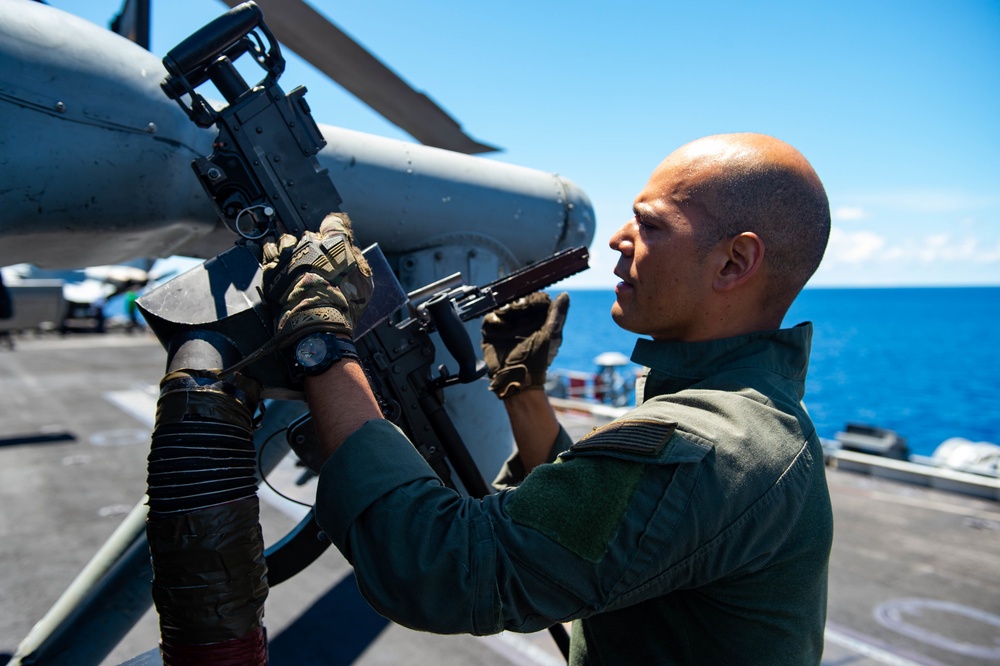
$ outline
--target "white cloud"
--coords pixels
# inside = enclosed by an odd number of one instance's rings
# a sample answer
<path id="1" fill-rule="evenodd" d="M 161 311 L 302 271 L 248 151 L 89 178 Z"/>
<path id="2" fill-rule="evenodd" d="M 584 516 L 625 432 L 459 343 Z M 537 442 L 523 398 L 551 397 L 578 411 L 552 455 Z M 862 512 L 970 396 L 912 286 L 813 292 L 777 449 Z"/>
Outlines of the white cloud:
<path id="1" fill-rule="evenodd" d="M 831 231 L 824 262 L 840 262 L 854 264 L 862 263 L 875 258 L 877 254 L 885 245 L 885 239 L 875 233 L 867 231 L 846 232 L 834 226 Z"/>
<path id="2" fill-rule="evenodd" d="M 853 221 L 867 219 L 869 215 L 868 211 L 861 207 L 853 206 L 842 206 L 832 210 L 832 217 L 834 220 L 845 221 Z"/>
<path id="3" fill-rule="evenodd" d="M 888 191 L 864 195 L 852 195 L 853 200 L 868 207 L 883 207 L 893 210 L 926 213 L 944 213 L 975 210 L 1000 206 L 1000 195 L 992 193 L 985 194 L 965 192 L 957 190 L 914 189 Z"/>
<path id="4" fill-rule="evenodd" d="M 917 245 L 914 249 L 914 256 L 924 262 L 953 262 L 990 263 L 1000 261 L 1000 239 L 995 247 L 981 247 L 977 239 L 972 237 L 953 239 L 950 234 L 943 233 L 929 236 L 924 239 L 922 244 Z"/>
<path id="5" fill-rule="evenodd" d="M 930 234 L 919 238 L 907 239 L 897 244 L 889 244 L 884 236 L 865 230 L 849 232 L 833 227 L 824 262 L 855 264 L 874 262 L 882 263 L 903 261 L 921 263 L 952 262 L 987 263 L 1000 262 L 1000 239 L 992 246 L 982 246 L 976 237 L 967 236 L 956 238 L 947 233 Z"/>
<path id="6" fill-rule="evenodd" d="M 884 236 L 867 230 L 848 232 L 836 227 L 831 230 L 830 242 L 823 263 L 811 282 L 812 286 L 934 285 L 957 284 L 1000 284 L 1000 237 L 987 240 L 962 233 L 956 234 L 945 232 L 902 238 Z"/>

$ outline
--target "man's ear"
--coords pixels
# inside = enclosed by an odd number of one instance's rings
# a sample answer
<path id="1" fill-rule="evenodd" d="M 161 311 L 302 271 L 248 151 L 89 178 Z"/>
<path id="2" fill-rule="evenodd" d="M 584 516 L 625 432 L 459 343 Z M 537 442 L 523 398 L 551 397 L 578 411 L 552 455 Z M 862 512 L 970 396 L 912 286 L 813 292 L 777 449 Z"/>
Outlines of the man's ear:
<path id="1" fill-rule="evenodd" d="M 722 245 L 724 263 L 714 279 L 713 286 L 717 291 L 729 291 L 744 284 L 754 276 L 762 265 L 765 252 L 764 242 L 758 235 L 752 232 L 743 232 L 731 238 Z"/>

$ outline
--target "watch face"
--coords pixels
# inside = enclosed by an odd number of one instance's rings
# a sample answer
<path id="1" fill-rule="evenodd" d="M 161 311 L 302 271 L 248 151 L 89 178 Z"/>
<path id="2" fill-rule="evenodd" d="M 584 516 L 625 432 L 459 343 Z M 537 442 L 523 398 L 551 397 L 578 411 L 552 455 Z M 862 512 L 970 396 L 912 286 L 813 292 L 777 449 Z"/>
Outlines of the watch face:
<path id="1" fill-rule="evenodd" d="M 295 353 L 297 362 L 304 368 L 314 367 L 321 363 L 327 355 L 327 344 L 320 336 L 310 336 L 303 339 L 298 345 Z"/>

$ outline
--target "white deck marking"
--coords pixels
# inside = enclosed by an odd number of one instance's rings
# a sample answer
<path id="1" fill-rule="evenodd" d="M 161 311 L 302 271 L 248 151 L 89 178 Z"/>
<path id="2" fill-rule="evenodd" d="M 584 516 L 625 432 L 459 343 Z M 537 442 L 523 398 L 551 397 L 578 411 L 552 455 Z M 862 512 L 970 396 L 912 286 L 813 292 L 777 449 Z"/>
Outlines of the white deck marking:
<path id="1" fill-rule="evenodd" d="M 933 662 L 916 662 L 882 648 L 849 634 L 834 628 L 828 622 L 825 632 L 825 640 L 847 649 L 859 655 L 889 666 L 933 666 Z"/>
<path id="2" fill-rule="evenodd" d="M 157 396 L 154 389 L 145 389 L 140 389 L 113 391 L 105 393 L 104 396 L 107 400 L 130 416 L 150 429 L 154 428 Z"/>
<path id="3" fill-rule="evenodd" d="M 884 626 L 911 638 L 950 652 L 980 659 L 991 660 L 1000 659 L 1000 638 L 994 638 L 993 645 L 980 645 L 963 642 L 909 622 L 909 618 L 919 618 L 927 611 L 955 614 L 967 619 L 989 625 L 996 629 L 1000 629 L 1000 616 L 975 608 L 951 602 L 932 599 L 909 598 L 887 601 L 876 608 L 875 615 L 878 622 Z"/>
<path id="4" fill-rule="evenodd" d="M 480 642 L 516 666 L 566 666 L 565 660 L 550 653 L 537 645 L 528 637 L 509 632 L 503 632 L 499 634 L 480 637 Z M 540 632 L 539 640 L 552 640 L 546 632 Z M 540 636 L 544 634 L 544 639 Z"/>

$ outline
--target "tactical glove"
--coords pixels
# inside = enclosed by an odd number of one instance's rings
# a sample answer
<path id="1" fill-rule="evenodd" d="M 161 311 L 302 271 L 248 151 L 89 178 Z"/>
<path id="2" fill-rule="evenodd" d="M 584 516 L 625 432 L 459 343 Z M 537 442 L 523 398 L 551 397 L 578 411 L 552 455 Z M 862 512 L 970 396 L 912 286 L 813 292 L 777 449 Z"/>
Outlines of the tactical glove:
<path id="1" fill-rule="evenodd" d="M 569 306 L 569 296 L 565 292 L 560 294 L 552 301 L 546 292 L 537 292 L 492 312 L 484 317 L 482 325 L 482 346 L 490 380 L 490 390 L 503 400 L 524 390 L 544 389 L 547 369 L 556 355 L 562 340 L 562 332 Z"/>
<path id="2" fill-rule="evenodd" d="M 334 212 L 325 218 L 318 233 L 306 232 L 300 240 L 286 233 L 275 242 L 266 243 L 263 248 L 263 296 L 277 315 L 275 341 L 277 348 L 287 348 L 309 333 L 327 331 L 352 339 L 355 325 L 370 300 L 373 287 L 370 267 L 359 249 L 355 245 L 348 215 Z"/>

